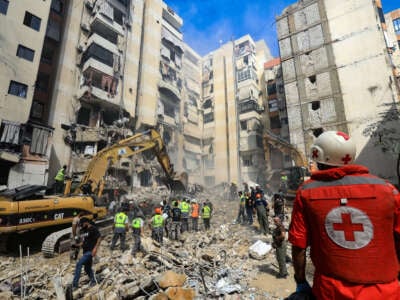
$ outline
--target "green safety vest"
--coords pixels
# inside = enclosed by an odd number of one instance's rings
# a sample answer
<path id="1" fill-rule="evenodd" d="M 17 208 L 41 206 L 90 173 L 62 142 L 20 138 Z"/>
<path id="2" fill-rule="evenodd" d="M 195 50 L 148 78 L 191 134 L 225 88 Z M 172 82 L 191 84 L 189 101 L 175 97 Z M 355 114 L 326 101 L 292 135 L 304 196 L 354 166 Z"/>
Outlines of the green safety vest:
<path id="1" fill-rule="evenodd" d="M 188 213 L 190 208 L 190 205 L 188 203 L 184 202 L 182 202 L 181 205 L 181 212 L 184 213 Z"/>
<path id="2" fill-rule="evenodd" d="M 246 200 L 245 196 L 241 196 L 240 199 L 240 205 L 243 206 L 245 205 L 245 200 Z"/>
<path id="3" fill-rule="evenodd" d="M 203 207 L 203 216 L 202 214 L 203 219 L 209 219 L 211 214 L 211 209 L 210 207 L 206 205 L 206 206 Z"/>
<path id="4" fill-rule="evenodd" d="M 287 181 L 288 179 L 289 178 L 285 175 L 281 176 L 281 178 L 282 181 Z"/>
<path id="5" fill-rule="evenodd" d="M 132 228 L 136 229 L 140 229 L 141 227 L 141 219 L 139 218 L 135 218 L 134 220 L 133 218 L 132 224 Z"/>
<path id="6" fill-rule="evenodd" d="M 125 226 L 125 224 L 127 217 L 123 212 L 119 212 L 121 213 L 116 214 L 115 219 L 115 227 L 118 228 L 124 228 Z"/>
<path id="7" fill-rule="evenodd" d="M 154 215 L 152 223 L 153 228 L 158 228 L 162 226 L 163 226 L 163 221 L 164 221 L 162 216 L 160 215 Z"/>
<path id="8" fill-rule="evenodd" d="M 55 178 L 56 181 L 64 181 L 64 175 L 65 177 L 64 170 L 65 172 L 64 168 L 61 168 L 56 175 Z"/>

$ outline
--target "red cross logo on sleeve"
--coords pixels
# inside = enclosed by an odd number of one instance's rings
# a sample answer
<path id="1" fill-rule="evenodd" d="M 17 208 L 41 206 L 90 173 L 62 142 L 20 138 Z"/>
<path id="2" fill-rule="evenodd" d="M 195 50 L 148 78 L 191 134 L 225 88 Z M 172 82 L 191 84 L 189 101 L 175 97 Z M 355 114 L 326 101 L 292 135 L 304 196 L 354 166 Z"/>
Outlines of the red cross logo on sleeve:
<path id="1" fill-rule="evenodd" d="M 345 155 L 345 156 L 340 159 L 342 160 L 344 164 L 348 164 L 352 159 L 350 155 L 348 154 Z"/>
<path id="2" fill-rule="evenodd" d="M 342 231 L 344 232 L 344 236 L 346 241 L 355 241 L 355 237 L 354 232 L 357 231 L 363 231 L 363 224 L 357 223 L 352 223 L 351 216 L 351 214 L 347 213 L 340 214 L 344 223 L 333 223 L 333 229 L 336 231 Z"/>
<path id="3" fill-rule="evenodd" d="M 368 215 L 363 211 L 357 208 L 345 205 L 333 208 L 326 216 L 325 221 L 325 230 L 331 241 L 342 248 L 351 249 L 359 249 L 364 247 L 370 243 L 374 236 L 374 227 Z"/>

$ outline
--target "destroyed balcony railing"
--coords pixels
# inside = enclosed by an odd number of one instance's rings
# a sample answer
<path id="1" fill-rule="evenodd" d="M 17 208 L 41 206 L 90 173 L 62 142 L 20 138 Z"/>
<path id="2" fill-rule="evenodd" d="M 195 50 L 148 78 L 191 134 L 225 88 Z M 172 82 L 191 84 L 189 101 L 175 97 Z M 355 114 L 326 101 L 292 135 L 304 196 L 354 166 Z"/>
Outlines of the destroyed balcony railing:
<path id="1" fill-rule="evenodd" d="M 121 22 L 114 17 L 114 8 L 106 1 L 97 1 L 100 3 L 96 5 L 93 10 L 94 15 L 90 18 L 90 25 L 92 28 L 101 27 L 106 27 L 111 30 L 119 34 L 120 35 L 124 35 L 124 29 Z"/>

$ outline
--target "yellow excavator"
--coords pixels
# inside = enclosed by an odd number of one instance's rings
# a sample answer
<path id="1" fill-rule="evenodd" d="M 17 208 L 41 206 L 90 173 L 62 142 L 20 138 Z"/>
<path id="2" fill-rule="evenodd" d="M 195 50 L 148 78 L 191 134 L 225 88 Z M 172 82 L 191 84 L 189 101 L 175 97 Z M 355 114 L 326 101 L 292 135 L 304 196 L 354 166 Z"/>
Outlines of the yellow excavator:
<path id="1" fill-rule="evenodd" d="M 288 155 L 293 159 L 295 166 L 290 167 L 282 170 L 283 175 L 287 176 L 286 198 L 291 199 L 295 198 L 296 191 L 301 184 L 310 177 L 310 166 L 304 154 L 298 149 L 296 147 L 280 137 L 272 133 L 273 132 L 266 131 L 263 136 L 264 144 L 264 149 L 266 153 L 268 150 L 268 145 L 269 145 L 277 149 L 281 152 Z"/>
<path id="2" fill-rule="evenodd" d="M 122 158 L 129 158 L 140 153 L 145 153 L 147 157 L 156 156 L 165 173 L 163 181 L 171 190 L 181 192 L 186 190 L 188 178 L 186 173 L 176 174 L 171 163 L 160 134 L 155 129 L 150 129 L 144 132 L 136 134 L 101 150 L 92 159 L 79 185 L 75 190 L 71 191 L 71 180 L 67 180 L 63 195 L 45 195 L 46 186 L 34 185 L 26 185 L 12 189 L 6 190 L 0 193 L 0 240 L 5 241 L 5 234 L 20 233 L 39 228 L 43 229 L 71 224 L 72 220 L 81 210 L 87 218 L 99 220 L 105 219 L 107 212 L 106 207 L 96 206 L 96 199 L 102 196 L 104 185 L 104 177 L 108 168 Z M 52 255 L 59 239 L 70 233 L 72 229 L 68 228 L 63 230 L 54 232 L 47 237 L 42 246 L 42 251 Z M 92 189 L 97 194 L 83 194 L 82 190 L 84 186 L 90 184 Z"/>

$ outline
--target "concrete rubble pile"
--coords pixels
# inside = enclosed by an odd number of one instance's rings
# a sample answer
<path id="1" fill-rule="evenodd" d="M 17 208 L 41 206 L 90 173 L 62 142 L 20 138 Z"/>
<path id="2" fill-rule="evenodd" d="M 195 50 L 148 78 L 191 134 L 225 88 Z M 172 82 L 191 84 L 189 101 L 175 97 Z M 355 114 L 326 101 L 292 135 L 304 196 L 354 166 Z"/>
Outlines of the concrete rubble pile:
<path id="1" fill-rule="evenodd" d="M 32 254 L 28 257 L 25 252 L 21 262 L 21 257 L 0 256 L 0 299 L 21 299 L 21 286 L 27 299 L 171 299 L 283 299 L 296 288 L 292 279 L 276 279 L 277 267 L 274 251 L 270 251 L 271 237 L 259 235 L 255 226 L 233 224 L 237 213 L 237 202 L 219 202 L 213 199 L 211 194 L 203 193 L 195 197 L 201 202 L 206 199 L 212 199 L 214 209 L 210 231 L 184 232 L 176 242 L 164 237 L 164 244 L 160 246 L 150 238 L 150 232 L 146 223 L 145 236 L 142 240 L 143 252 L 132 258 L 129 250 L 122 252 L 118 250 L 111 251 L 109 247 L 112 235 L 107 235 L 103 240 L 95 262 L 93 266 L 98 283 L 95 287 L 89 287 L 88 277 L 82 272 L 79 289 L 72 291 L 66 288 L 71 282 L 76 263 L 70 260 L 69 253 L 63 253 L 54 258 L 46 259 L 39 253 Z M 126 201 L 136 201 L 150 199 L 156 202 L 166 196 L 164 191 L 145 188 L 132 195 L 127 195 Z M 252 258 L 250 247 L 256 243 L 266 246 L 269 250 L 260 257 Z M 130 234 L 127 234 L 127 244 L 131 247 L 133 242 Z M 289 271 L 293 273 L 288 263 Z"/>

